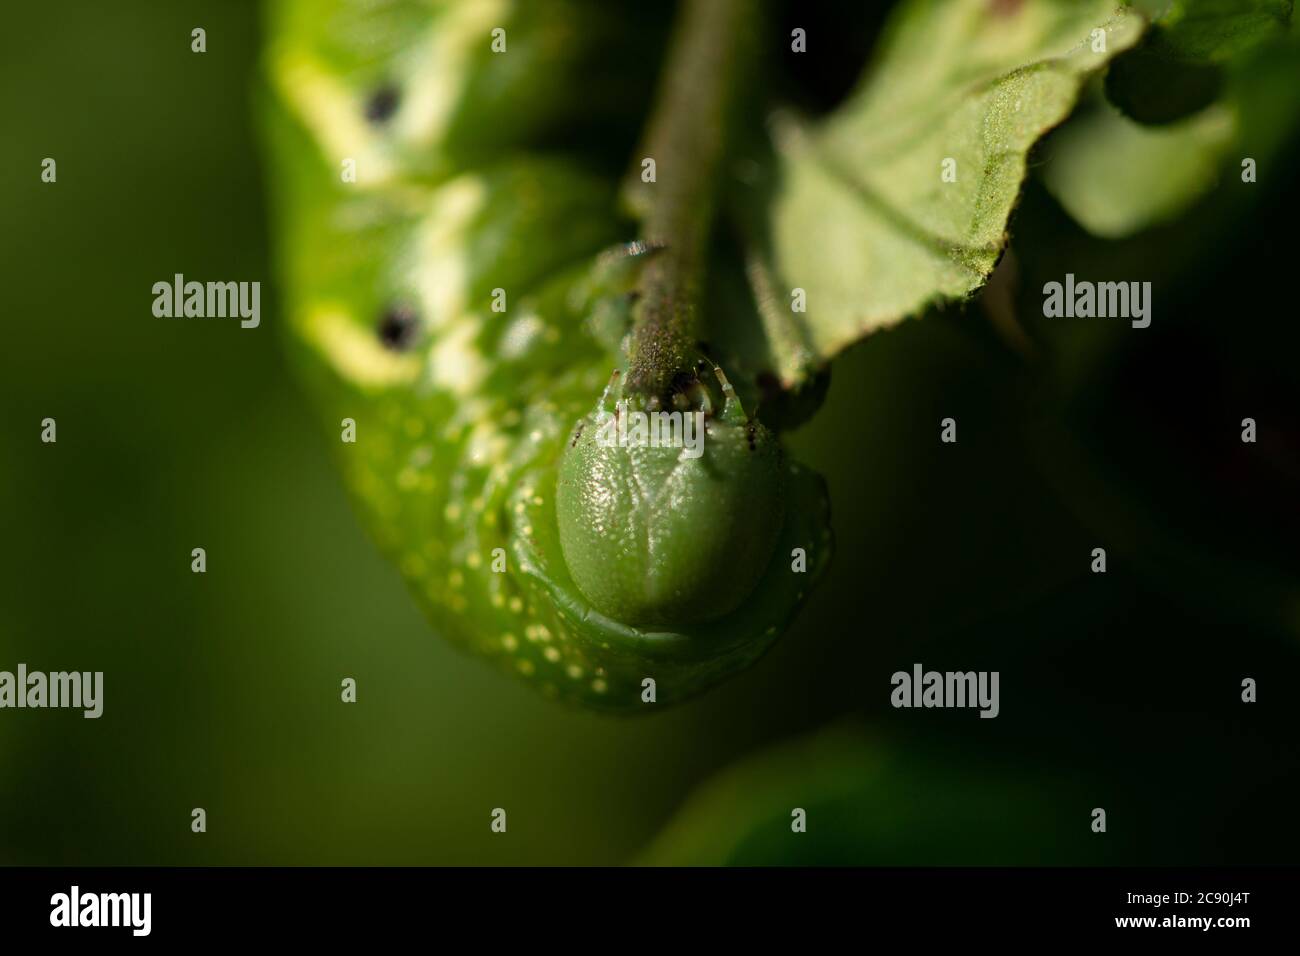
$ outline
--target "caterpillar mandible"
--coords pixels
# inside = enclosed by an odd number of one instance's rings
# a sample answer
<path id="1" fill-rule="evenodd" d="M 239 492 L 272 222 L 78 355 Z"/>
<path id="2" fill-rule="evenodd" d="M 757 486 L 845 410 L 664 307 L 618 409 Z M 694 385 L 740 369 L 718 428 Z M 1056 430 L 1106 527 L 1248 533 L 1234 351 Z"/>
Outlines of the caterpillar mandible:
<path id="1" fill-rule="evenodd" d="M 672 154 L 717 161 L 714 121 L 690 124 L 665 82 L 654 92 L 667 23 L 650 5 L 550 0 L 391 0 L 282 0 L 271 7 L 267 69 L 272 91 L 268 127 L 287 328 L 298 364 L 334 433 L 348 420 L 353 440 L 338 442 L 345 478 L 383 550 L 393 557 L 438 631 L 535 683 L 544 694 L 615 712 L 643 708 L 643 680 L 654 678 L 660 705 L 684 699 L 749 665 L 782 633 L 830 556 L 826 491 L 818 477 L 788 460 L 775 435 L 753 416 L 752 382 L 730 380 L 698 343 L 710 326 L 698 293 L 706 250 L 709 177 L 688 184 Z M 703 454 L 692 459 L 675 447 L 611 447 L 596 440 L 600 428 L 626 414 L 676 411 L 704 416 Z M 661 153 L 659 180 L 638 194 L 620 183 L 654 95 L 656 127 L 675 145 Z M 744 16 L 736 0 L 684 5 L 692 17 Z"/>

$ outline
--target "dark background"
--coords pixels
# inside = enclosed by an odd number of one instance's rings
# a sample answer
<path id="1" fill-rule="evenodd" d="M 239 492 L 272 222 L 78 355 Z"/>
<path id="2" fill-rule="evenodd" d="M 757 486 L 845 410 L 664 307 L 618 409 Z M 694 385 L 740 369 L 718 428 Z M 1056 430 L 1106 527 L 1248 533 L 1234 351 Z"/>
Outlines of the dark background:
<path id="1" fill-rule="evenodd" d="M 1294 279 L 1295 143 L 1244 206 L 1210 198 L 1177 224 L 1120 244 L 1088 239 L 1033 182 L 1013 220 L 1013 293 L 1034 351 L 1028 359 L 997 334 L 980 304 L 952 308 L 871 337 L 837 362 L 826 407 L 790 444 L 830 481 L 838 554 L 809 609 L 759 666 L 691 704 L 641 719 L 612 719 L 560 707 L 438 639 L 357 524 L 314 419 L 282 358 L 254 106 L 259 14 L 252 2 L 24 3 L 6 10 L 0 53 L 3 345 L 0 362 L 0 669 L 105 671 L 105 716 L 90 721 L 71 711 L 0 710 L 0 864 L 616 863 L 636 859 L 700 785 L 739 759 L 758 762 L 693 805 L 653 858 L 750 862 L 1294 862 L 1300 838 L 1295 821 L 1300 497 L 1295 308 L 1282 294 Z M 1156 280 L 1153 327 L 1064 328 L 1034 317 L 1042 282 L 1065 273 Z M 176 272 L 263 281 L 262 328 L 154 319 L 150 286 Z M 889 675 L 912 666 L 1001 671 L 1001 716 L 889 708 Z M 818 750 L 800 741 L 830 725 L 830 773 L 755 755 Z M 810 807 L 809 834 L 792 843 L 786 807 Z M 358 677 L 359 704 L 338 706 L 339 675 Z M 1260 421 L 1258 445 L 1239 443 L 1241 417 Z M 959 444 L 940 445 L 938 422 L 958 419 Z M 490 834 L 489 811 L 508 808 L 509 834 Z M 190 573 L 190 549 L 207 548 L 208 574 Z M 1108 573 L 1088 573 L 1095 546 L 1108 548 Z M 43 157 L 58 159 L 58 184 L 39 182 Z M 1107 808 L 1108 833 L 1090 833 L 1090 810 Z M 190 808 L 207 809 L 208 833 L 190 832 Z M 45 416 L 58 419 L 58 444 L 38 440 Z M 208 53 L 190 53 L 189 31 L 207 29 Z M 1241 703 L 1240 681 L 1258 680 L 1259 703 Z"/>

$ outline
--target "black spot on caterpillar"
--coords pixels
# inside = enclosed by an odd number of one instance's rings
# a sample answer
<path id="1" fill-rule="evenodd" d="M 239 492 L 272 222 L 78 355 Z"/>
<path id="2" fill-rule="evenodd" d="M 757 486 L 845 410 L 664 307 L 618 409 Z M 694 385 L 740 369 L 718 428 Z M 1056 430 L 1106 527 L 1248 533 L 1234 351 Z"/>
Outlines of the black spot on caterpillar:
<path id="1" fill-rule="evenodd" d="M 419 329 L 419 318 L 414 308 L 401 304 L 392 306 L 384 311 L 377 325 L 377 333 L 381 342 L 389 349 L 399 352 L 408 350 L 415 342 Z"/>
<path id="2" fill-rule="evenodd" d="M 383 85 L 374 91 L 366 101 L 364 108 L 364 114 L 367 120 L 374 124 L 381 124 L 389 120 L 396 111 L 400 101 L 400 92 L 394 85 Z"/>

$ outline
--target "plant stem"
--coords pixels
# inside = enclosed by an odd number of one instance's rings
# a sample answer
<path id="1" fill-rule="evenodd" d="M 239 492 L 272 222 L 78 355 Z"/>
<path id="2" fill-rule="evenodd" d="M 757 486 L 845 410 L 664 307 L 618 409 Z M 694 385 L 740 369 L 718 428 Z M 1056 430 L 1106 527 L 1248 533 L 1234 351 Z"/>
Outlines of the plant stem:
<path id="1" fill-rule="evenodd" d="M 651 255 L 640 277 L 638 311 L 633 327 L 626 387 L 667 401 L 678 377 L 692 371 L 706 248 L 716 209 L 715 193 L 733 104 L 737 96 L 749 28 L 741 19 L 755 11 L 745 0 L 685 0 L 665 67 L 656 106 L 645 137 L 645 157 L 655 159 L 656 182 L 642 183 L 640 162 L 627 192 L 628 201 L 642 220 L 642 238 L 658 250 Z"/>

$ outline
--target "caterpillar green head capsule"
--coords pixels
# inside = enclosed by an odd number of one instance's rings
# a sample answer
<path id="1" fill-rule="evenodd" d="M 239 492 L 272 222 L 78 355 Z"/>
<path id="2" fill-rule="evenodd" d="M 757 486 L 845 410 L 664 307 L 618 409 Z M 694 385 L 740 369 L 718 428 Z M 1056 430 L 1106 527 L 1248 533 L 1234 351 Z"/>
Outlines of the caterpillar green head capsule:
<path id="1" fill-rule="evenodd" d="M 720 408 L 706 378 L 694 377 L 674 390 L 667 400 L 622 387 L 618 371 L 591 413 L 576 425 L 560 464 L 557 485 L 557 517 L 564 559 L 574 583 L 594 608 L 611 618 L 642 629 L 674 629 L 713 621 L 734 611 L 752 593 L 769 564 L 784 521 L 786 468 L 779 442 L 759 421 L 748 417 L 721 369 L 713 368 L 721 395 Z"/>

